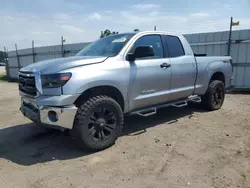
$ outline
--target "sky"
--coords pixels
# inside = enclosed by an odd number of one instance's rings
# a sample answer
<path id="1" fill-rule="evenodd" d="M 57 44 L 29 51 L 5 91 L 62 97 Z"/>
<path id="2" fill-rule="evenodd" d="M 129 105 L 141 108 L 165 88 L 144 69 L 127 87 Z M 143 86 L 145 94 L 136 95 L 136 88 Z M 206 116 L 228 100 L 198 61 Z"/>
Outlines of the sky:
<path id="1" fill-rule="evenodd" d="M 114 0 L 27 0 L 0 0 L 0 50 L 3 50 L 4 46 L 10 51 L 14 50 L 16 42 L 18 49 L 31 48 L 31 41 L 34 40 L 36 46 L 56 45 L 61 43 L 61 35 L 65 38 L 67 43 L 91 42 L 98 39 L 102 30 L 109 29 L 112 31 L 125 32 L 131 32 L 135 29 L 143 30 L 153 30 L 154 26 L 159 30 L 179 33 L 183 34 L 192 33 L 220 31 L 229 29 L 230 16 L 234 16 L 234 21 L 240 21 L 240 25 L 232 29 L 250 29 L 250 0 L 182 0 L 155 0 L 153 1 L 131 0 L 122 1 Z"/>

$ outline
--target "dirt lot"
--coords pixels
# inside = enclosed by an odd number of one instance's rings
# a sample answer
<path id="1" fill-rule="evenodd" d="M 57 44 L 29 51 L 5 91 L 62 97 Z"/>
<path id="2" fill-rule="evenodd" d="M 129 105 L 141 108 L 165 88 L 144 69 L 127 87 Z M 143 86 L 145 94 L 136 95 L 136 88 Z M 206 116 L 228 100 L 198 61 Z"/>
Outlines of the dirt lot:
<path id="1" fill-rule="evenodd" d="M 237 188 L 250 188 L 250 94 L 227 95 L 223 108 L 214 112 L 206 112 L 193 105 L 182 109 L 172 108 L 163 109 L 155 116 L 144 118 L 135 116 L 126 118 L 124 132 L 113 147 L 97 153 L 88 153 L 75 147 L 69 137 L 62 133 L 37 127 L 24 118 L 18 110 L 20 101 L 17 90 L 17 83 L 0 82 L 0 188 L 49 188 L 60 187 L 67 188 L 118 187 L 177 188 L 181 187 L 204 188 L 222 188 L 226 187 Z"/>

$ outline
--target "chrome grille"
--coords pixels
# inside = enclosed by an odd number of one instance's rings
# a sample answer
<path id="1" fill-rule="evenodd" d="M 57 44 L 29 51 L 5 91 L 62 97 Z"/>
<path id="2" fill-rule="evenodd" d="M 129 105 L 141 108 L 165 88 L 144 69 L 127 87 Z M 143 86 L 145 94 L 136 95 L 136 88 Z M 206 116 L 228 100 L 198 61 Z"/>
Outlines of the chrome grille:
<path id="1" fill-rule="evenodd" d="M 33 73 L 25 72 L 19 72 L 19 90 L 23 93 L 25 94 L 33 97 L 36 96 L 37 92 L 35 81 L 35 77 L 34 77 Z"/>

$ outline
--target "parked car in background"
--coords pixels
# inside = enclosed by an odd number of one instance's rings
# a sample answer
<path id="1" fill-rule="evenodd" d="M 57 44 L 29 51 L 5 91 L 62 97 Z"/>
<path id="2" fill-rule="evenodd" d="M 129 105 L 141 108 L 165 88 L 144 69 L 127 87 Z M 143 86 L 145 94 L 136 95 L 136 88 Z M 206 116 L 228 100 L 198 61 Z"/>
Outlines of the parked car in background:
<path id="1" fill-rule="evenodd" d="M 5 66 L 5 63 L 1 62 L 0 61 L 0 66 Z"/>
<path id="2" fill-rule="evenodd" d="M 122 131 L 124 115 L 135 114 L 143 116 L 149 116 L 155 114 L 158 108 L 170 106 L 180 107 L 186 106 L 188 101 L 200 102 L 205 109 L 212 110 L 219 110 L 224 102 L 225 88 L 230 86 L 233 69 L 231 56 L 223 56 L 207 57 L 194 54 L 187 40 L 181 35 L 164 32 L 153 31 L 149 32 L 127 33 L 114 35 L 97 40 L 86 47 L 75 56 L 71 57 L 42 61 L 22 68 L 19 73 L 19 89 L 21 97 L 21 110 L 23 115 L 40 125 L 46 125 L 70 130 L 73 138 L 79 142 L 81 146 L 95 151 L 104 149 L 114 144 L 116 140 Z"/>

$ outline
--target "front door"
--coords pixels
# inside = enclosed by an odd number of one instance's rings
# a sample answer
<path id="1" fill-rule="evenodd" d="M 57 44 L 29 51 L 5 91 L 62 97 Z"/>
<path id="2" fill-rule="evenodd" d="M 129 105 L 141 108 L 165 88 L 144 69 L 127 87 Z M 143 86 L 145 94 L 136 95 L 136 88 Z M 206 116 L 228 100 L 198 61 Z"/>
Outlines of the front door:
<path id="1" fill-rule="evenodd" d="M 154 56 L 150 57 L 137 59 L 132 62 L 128 62 L 130 67 L 130 77 L 128 94 L 130 101 L 129 105 L 131 110 L 137 109 L 166 102 L 168 99 L 169 92 L 171 80 L 171 67 L 165 66 L 170 64 L 169 58 L 164 58 L 164 54 L 163 49 L 162 40 L 160 35 L 145 35 L 137 39 L 130 51 L 132 51 L 138 46 L 152 46 L 154 50 Z"/>

